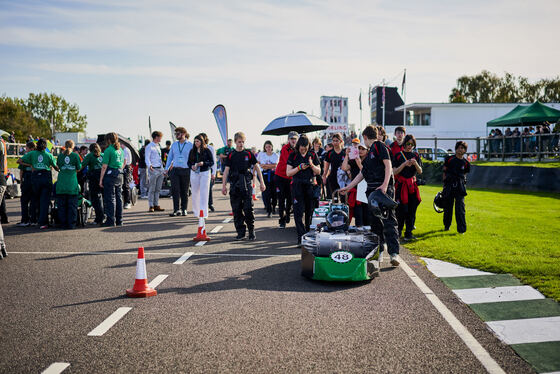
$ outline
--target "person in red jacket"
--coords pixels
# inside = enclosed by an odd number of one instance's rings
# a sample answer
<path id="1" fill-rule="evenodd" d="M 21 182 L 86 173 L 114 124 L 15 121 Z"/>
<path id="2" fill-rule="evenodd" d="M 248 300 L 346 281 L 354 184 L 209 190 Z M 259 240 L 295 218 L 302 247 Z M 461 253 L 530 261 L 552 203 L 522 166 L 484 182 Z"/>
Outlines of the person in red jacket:
<path id="1" fill-rule="evenodd" d="M 287 162 L 289 155 L 294 151 L 299 135 L 296 131 L 291 131 L 288 135 L 288 143 L 283 146 L 280 153 L 280 157 L 277 165 L 274 179 L 275 183 L 278 202 L 279 218 L 279 227 L 284 229 L 290 220 L 290 211 L 292 206 L 291 183 L 292 178 L 286 175 Z"/>
<path id="2" fill-rule="evenodd" d="M 394 134 L 396 139 L 390 146 L 391 156 L 394 158 L 399 152 L 403 151 L 404 147 L 404 139 L 406 134 L 406 130 L 404 126 L 397 126 L 395 129 Z"/>

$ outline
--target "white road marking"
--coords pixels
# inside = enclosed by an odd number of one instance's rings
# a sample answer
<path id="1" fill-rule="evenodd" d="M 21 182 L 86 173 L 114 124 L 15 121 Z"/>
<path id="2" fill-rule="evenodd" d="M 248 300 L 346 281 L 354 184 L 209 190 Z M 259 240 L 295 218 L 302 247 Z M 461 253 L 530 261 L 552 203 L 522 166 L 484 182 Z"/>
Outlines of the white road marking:
<path id="1" fill-rule="evenodd" d="M 224 219 L 223 223 L 228 223 L 232 221 L 233 217 L 229 217 L 225 219 Z"/>
<path id="2" fill-rule="evenodd" d="M 150 282 L 148 283 L 148 287 L 155 288 L 165 280 L 165 279 L 169 276 L 165 274 L 161 274 L 156 277 Z"/>
<path id="3" fill-rule="evenodd" d="M 540 292 L 529 286 L 509 286 L 505 287 L 483 288 L 452 290 L 465 304 L 473 304 L 493 302 L 516 301 L 526 300 L 543 299 L 545 298 Z"/>
<path id="4" fill-rule="evenodd" d="M 90 336 L 101 336 L 105 333 L 132 309 L 131 307 L 120 307 L 113 313 L 108 317 L 99 325 L 86 335 Z"/>
<path id="5" fill-rule="evenodd" d="M 196 243 L 195 246 L 199 247 L 204 245 L 208 242 L 204 241 L 200 241 Z"/>
<path id="6" fill-rule="evenodd" d="M 221 226 L 216 226 L 215 228 L 210 231 L 210 233 L 213 233 L 214 234 L 219 232 L 224 226 L 223 226 L 219 225 Z"/>
<path id="7" fill-rule="evenodd" d="M 184 263 L 189 258 L 195 253 L 193 252 L 186 252 L 178 259 L 173 263 L 179 265 L 180 265 Z"/>
<path id="8" fill-rule="evenodd" d="M 486 275 L 490 275 L 494 273 L 485 272 L 475 269 L 467 268 L 451 263 L 434 259 L 421 257 L 421 259 L 426 262 L 427 267 L 435 276 L 440 277 L 452 277 L 469 276 Z"/>
<path id="9" fill-rule="evenodd" d="M 10 252 L 10 254 L 25 254 L 56 255 L 64 254 L 77 255 L 122 255 L 137 256 L 137 252 Z M 219 253 L 202 253 L 200 254 L 193 254 L 193 256 L 223 256 L 246 257 L 301 257 L 300 254 L 289 255 L 271 254 L 241 254 Z M 150 256 L 154 256 L 158 255 L 163 256 L 175 256 L 181 253 L 167 252 L 158 252 L 156 253 L 150 253 Z"/>
<path id="10" fill-rule="evenodd" d="M 536 318 L 526 319 L 508 320 L 487 322 L 487 325 L 497 334 L 499 338 L 507 344 L 512 344 L 535 343 L 543 342 L 560 341 L 560 317 L 554 317 Z"/>
<path id="11" fill-rule="evenodd" d="M 66 368 L 70 366 L 70 363 L 57 362 L 52 364 L 41 373 L 42 374 L 58 374 L 65 370 Z"/>
<path id="12" fill-rule="evenodd" d="M 453 314 L 423 281 L 412 270 L 405 262 L 401 260 L 400 266 L 415 284 L 424 294 L 448 323 L 451 327 L 463 341 L 488 372 L 493 374 L 496 373 L 505 374 L 504 370 L 499 365 L 472 335 L 467 329 Z"/>

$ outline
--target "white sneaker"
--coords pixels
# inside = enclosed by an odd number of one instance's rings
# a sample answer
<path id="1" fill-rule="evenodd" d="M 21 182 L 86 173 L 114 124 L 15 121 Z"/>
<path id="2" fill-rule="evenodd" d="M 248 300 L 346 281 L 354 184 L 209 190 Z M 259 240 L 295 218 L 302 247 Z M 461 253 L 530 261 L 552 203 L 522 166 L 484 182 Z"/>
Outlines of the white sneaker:
<path id="1" fill-rule="evenodd" d="M 391 254 L 390 257 L 390 261 L 391 265 L 396 266 L 398 266 L 400 263 L 398 259 L 398 254 Z"/>
<path id="2" fill-rule="evenodd" d="M 16 224 L 16 226 L 21 227 L 25 227 L 30 226 L 30 223 L 26 222 L 20 222 Z"/>
<path id="3" fill-rule="evenodd" d="M 378 260 L 378 261 L 380 265 L 383 260 L 383 255 L 384 251 L 382 251 L 379 253 Z"/>
<path id="4" fill-rule="evenodd" d="M 123 208 L 124 209 L 130 209 L 132 207 L 131 203 L 128 203 L 124 205 Z"/>

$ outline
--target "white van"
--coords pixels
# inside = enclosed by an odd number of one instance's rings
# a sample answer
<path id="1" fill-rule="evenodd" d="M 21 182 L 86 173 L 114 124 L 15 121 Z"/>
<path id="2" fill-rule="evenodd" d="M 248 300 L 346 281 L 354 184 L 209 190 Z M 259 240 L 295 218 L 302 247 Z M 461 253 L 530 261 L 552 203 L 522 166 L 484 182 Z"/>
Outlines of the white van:
<path id="1" fill-rule="evenodd" d="M 416 151 L 423 159 L 430 160 L 434 160 L 434 155 L 435 151 L 433 147 L 418 147 L 417 146 Z M 447 150 L 438 147 L 437 149 L 437 153 L 435 159 L 435 160 L 440 161 L 444 161 L 447 156 L 452 154 L 453 153 L 449 153 Z"/>

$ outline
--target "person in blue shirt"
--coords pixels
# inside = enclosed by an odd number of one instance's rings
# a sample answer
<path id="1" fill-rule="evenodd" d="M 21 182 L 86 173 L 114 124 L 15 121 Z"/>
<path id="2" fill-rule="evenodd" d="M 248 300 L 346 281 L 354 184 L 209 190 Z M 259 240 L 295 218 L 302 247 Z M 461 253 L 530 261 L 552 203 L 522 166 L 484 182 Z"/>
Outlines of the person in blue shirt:
<path id="1" fill-rule="evenodd" d="M 171 145 L 167 158 L 165 169 L 169 176 L 171 184 L 171 190 L 173 201 L 173 211 L 170 216 L 187 216 L 188 192 L 190 181 L 190 169 L 188 163 L 188 157 L 193 145 L 188 139 L 189 135 L 187 131 L 184 127 L 177 127 L 175 131 L 176 142 Z"/>

